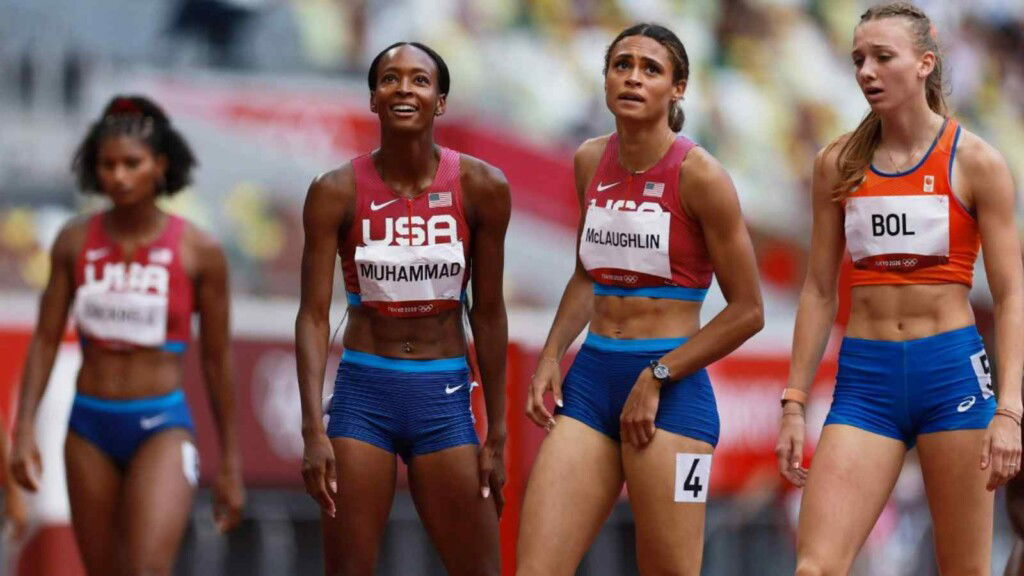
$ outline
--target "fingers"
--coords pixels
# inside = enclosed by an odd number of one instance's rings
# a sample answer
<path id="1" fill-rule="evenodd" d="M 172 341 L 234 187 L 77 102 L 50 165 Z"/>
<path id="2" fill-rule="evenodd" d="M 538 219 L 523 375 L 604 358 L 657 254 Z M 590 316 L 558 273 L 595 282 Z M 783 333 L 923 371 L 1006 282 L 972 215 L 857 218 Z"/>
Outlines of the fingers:
<path id="1" fill-rule="evenodd" d="M 806 481 L 807 469 L 802 466 L 803 448 L 803 437 L 785 432 L 780 432 L 780 437 L 775 450 L 780 474 L 797 487 L 803 487 Z"/>
<path id="2" fill-rule="evenodd" d="M 39 486 L 40 470 L 38 470 L 32 459 L 28 460 L 22 459 L 14 462 L 11 467 L 11 472 L 19 486 L 33 493 L 38 491 Z"/>
<path id="3" fill-rule="evenodd" d="M 489 498 L 491 494 L 491 475 L 493 471 L 493 464 L 492 459 L 488 450 L 481 450 L 478 459 L 478 475 L 481 498 Z"/>
<path id="4" fill-rule="evenodd" d="M 505 503 L 502 489 L 504 484 L 504 479 L 493 476 L 492 479 L 492 493 L 494 497 L 494 501 L 498 517 L 501 517 Z"/>
<path id="5" fill-rule="evenodd" d="M 334 501 L 327 489 L 328 483 L 326 470 L 334 470 L 334 464 L 333 459 L 326 459 L 321 465 L 311 464 L 303 468 L 303 477 L 306 491 L 318 504 L 324 512 L 333 518 L 336 513 Z"/>
<path id="6" fill-rule="evenodd" d="M 1019 445 L 1007 445 L 1006 443 L 993 440 L 989 442 L 990 448 L 989 460 L 991 468 L 991 471 L 987 485 L 988 490 L 994 490 L 1009 481 L 1012 477 L 1018 473 L 1020 460 L 1020 449 Z"/>
<path id="7" fill-rule="evenodd" d="M 242 508 L 240 503 L 235 501 L 229 496 L 225 494 L 219 494 L 215 496 L 214 509 L 214 518 L 216 527 L 220 533 L 226 533 L 234 529 L 240 523 L 241 519 Z"/>
<path id="8" fill-rule="evenodd" d="M 552 392 L 553 398 L 556 406 L 560 408 L 564 407 L 563 397 L 562 392 L 562 384 L 560 378 L 555 378 L 550 381 Z"/>
<path id="9" fill-rule="evenodd" d="M 983 470 L 988 469 L 991 462 L 990 457 L 992 442 L 991 432 L 989 430 L 985 435 L 983 440 L 980 467 Z"/>
<path id="10" fill-rule="evenodd" d="M 549 428 L 554 422 L 553 416 L 544 405 L 543 397 L 544 393 L 548 386 L 547 382 L 535 377 L 531 384 L 528 396 L 526 415 L 532 421 L 540 427 Z"/>

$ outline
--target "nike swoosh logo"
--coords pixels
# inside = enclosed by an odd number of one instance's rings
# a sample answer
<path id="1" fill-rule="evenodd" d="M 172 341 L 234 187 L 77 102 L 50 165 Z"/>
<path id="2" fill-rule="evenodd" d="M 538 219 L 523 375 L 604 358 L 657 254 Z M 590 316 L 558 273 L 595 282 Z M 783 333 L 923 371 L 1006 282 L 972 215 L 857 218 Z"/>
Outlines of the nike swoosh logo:
<path id="1" fill-rule="evenodd" d="M 168 413 L 161 413 L 157 415 L 149 418 L 144 417 L 139 420 L 140 427 L 144 430 L 150 430 L 166 422 L 169 418 Z"/>
<path id="2" fill-rule="evenodd" d="M 599 182 L 599 183 L 596 188 L 597 192 L 601 192 L 615 186 L 620 183 L 617 180 L 616 182 L 609 184 L 604 184 Z"/>
<path id="3" fill-rule="evenodd" d="M 101 248 L 95 249 L 87 250 L 85 256 L 87 261 L 94 261 L 99 259 L 105 256 L 109 252 L 109 248 Z"/>
<path id="4" fill-rule="evenodd" d="M 445 393 L 450 395 L 451 394 L 457 391 L 462 388 L 466 384 L 460 384 L 460 385 L 453 388 L 450 387 L 446 385 L 445 392 Z"/>
<path id="5" fill-rule="evenodd" d="M 971 396 L 960 403 L 957 407 L 957 411 L 960 413 L 966 412 L 969 409 L 975 404 L 976 400 L 975 396 Z"/>
<path id="6" fill-rule="evenodd" d="M 377 204 L 372 201 L 370 207 L 372 211 L 377 211 L 397 201 L 399 199 L 392 199 L 392 200 L 385 202 L 381 204 Z"/>

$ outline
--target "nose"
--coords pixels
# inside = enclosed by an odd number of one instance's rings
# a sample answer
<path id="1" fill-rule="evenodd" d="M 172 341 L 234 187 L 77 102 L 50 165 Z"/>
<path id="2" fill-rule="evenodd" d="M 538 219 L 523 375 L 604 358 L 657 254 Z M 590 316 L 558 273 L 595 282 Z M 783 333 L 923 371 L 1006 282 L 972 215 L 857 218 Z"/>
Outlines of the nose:
<path id="1" fill-rule="evenodd" d="M 399 83 L 398 88 L 398 92 L 403 94 L 407 94 L 411 92 L 411 80 L 407 77 L 403 77 Z"/>
<path id="2" fill-rule="evenodd" d="M 866 59 L 857 71 L 857 78 L 862 84 L 874 80 L 876 77 L 874 66 L 869 59 Z"/>
<path id="3" fill-rule="evenodd" d="M 628 87 L 636 88 L 642 86 L 642 77 L 640 71 L 638 67 L 633 67 L 630 72 L 625 81 Z"/>

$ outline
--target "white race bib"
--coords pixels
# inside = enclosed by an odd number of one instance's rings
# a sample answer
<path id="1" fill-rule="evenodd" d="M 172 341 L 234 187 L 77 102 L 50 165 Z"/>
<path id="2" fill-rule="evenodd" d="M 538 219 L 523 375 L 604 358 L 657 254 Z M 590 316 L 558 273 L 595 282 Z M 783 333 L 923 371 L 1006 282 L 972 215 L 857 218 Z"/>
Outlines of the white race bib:
<path id="1" fill-rule="evenodd" d="M 450 243 L 414 246 L 379 245 L 357 246 L 354 257 L 362 301 L 373 302 L 397 302 L 447 300 L 460 300 L 465 272 L 465 260 L 462 241 Z"/>
<path id="2" fill-rule="evenodd" d="M 604 269 L 621 269 L 671 280 L 671 266 L 669 256 L 670 222 L 671 214 L 665 211 L 627 211 L 589 206 L 587 210 L 579 252 L 581 261 L 587 270 Z"/>
<path id="3" fill-rule="evenodd" d="M 79 329 L 89 336 L 103 340 L 117 341 L 145 347 L 154 347 L 163 345 L 166 339 L 168 296 L 150 293 L 108 291 L 105 286 L 84 284 L 77 289 L 75 301 L 75 317 Z"/>
<path id="4" fill-rule="evenodd" d="M 847 245 L 855 266 L 861 268 L 896 271 L 909 271 L 948 262 L 950 229 L 949 220 L 949 196 L 935 195 L 854 197 L 847 200 L 845 211 L 845 230 Z"/>

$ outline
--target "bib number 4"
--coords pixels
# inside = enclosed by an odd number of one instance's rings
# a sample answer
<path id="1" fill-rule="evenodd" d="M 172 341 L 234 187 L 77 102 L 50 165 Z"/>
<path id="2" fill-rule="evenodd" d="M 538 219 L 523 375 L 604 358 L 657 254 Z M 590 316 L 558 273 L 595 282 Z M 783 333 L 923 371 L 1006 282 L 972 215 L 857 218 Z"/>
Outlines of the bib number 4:
<path id="1" fill-rule="evenodd" d="M 709 484 L 712 456 L 711 454 L 700 454 L 678 453 L 676 457 L 675 492 L 674 502 L 697 502 L 702 503 L 706 502 Z"/>

